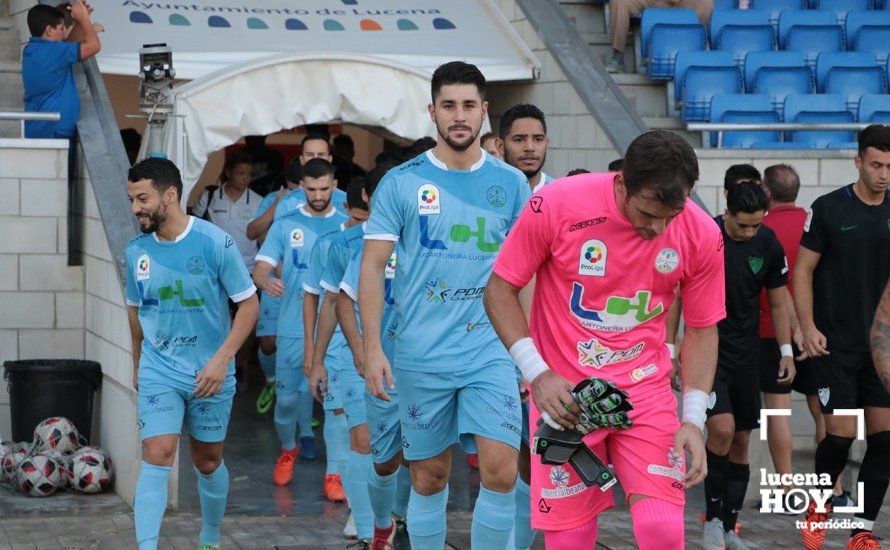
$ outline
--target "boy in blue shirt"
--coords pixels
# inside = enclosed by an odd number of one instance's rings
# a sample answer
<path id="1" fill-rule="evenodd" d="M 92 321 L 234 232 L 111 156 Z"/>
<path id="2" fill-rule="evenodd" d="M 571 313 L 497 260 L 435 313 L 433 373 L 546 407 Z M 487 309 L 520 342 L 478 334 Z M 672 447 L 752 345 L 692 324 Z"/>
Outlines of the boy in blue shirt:
<path id="1" fill-rule="evenodd" d="M 382 348 L 383 331 L 381 320 L 385 295 L 385 268 L 397 247 L 398 265 L 393 284 L 395 305 L 398 316 L 394 358 L 404 456 L 411 462 L 412 488 L 408 509 L 408 530 L 413 548 L 442 548 L 445 544 L 448 485 L 451 463 L 449 447 L 459 441 L 467 452 L 479 452 L 481 486 L 472 517 L 471 544 L 473 548 L 506 548 L 514 525 L 514 488 L 521 429 L 520 401 L 514 365 L 495 333 L 484 310 L 482 298 L 497 252 L 531 194 L 524 174 L 482 151 L 478 137 L 487 112 L 484 75 L 473 65 L 453 61 L 439 67 L 432 76 L 430 115 L 440 135 L 435 148 L 390 171 L 380 184 L 373 199 L 372 212 L 366 231 L 360 276 L 358 300 L 363 327 L 364 369 L 368 391 L 379 399 L 390 401 L 384 385 L 394 389 L 392 367 Z"/>
<path id="2" fill-rule="evenodd" d="M 127 277 L 126 291 L 134 368 L 134 385 L 137 389 L 140 438 L 142 442 L 142 461 L 136 488 L 134 513 L 136 537 L 140 550 L 156 550 L 167 499 L 167 482 L 184 423 L 190 438 L 191 458 L 197 473 L 203 523 L 199 538 L 201 549 L 219 548 L 220 528 L 226 505 L 229 475 L 221 456 L 235 390 L 234 357 L 256 323 L 259 305 L 255 289 L 233 238 L 209 222 L 185 215 L 180 203 L 182 186 L 180 172 L 170 160 L 150 157 L 129 169 L 127 191 L 143 234 L 133 239 L 126 247 Z M 230 329 L 229 299 L 239 305 Z"/>
<path id="3" fill-rule="evenodd" d="M 58 9 L 47 5 L 37 5 L 29 10 L 27 20 L 31 37 L 22 54 L 22 71 L 25 112 L 58 112 L 62 115 L 60 121 L 25 121 L 25 138 L 65 139 L 73 137 L 80 111 L 79 95 L 73 78 L 72 65 L 96 55 L 101 48 L 97 32 L 90 19 L 90 9 L 84 0 L 77 0 L 70 8 L 71 16 L 76 24 L 74 28 L 65 26 L 65 14 Z M 83 35 L 83 41 L 66 42 L 73 28 Z"/>

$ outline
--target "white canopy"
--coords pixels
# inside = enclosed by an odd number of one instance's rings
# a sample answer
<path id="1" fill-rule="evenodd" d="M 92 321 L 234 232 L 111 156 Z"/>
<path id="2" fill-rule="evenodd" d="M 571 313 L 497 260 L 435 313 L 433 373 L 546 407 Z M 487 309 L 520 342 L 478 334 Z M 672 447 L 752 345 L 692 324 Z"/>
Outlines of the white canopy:
<path id="1" fill-rule="evenodd" d="M 532 79 L 540 65 L 491 0 L 284 0 L 192 0 L 166 1 L 105 0 L 95 3 L 94 20 L 103 23 L 107 30 L 102 36 L 102 50 L 97 59 L 103 73 L 135 75 L 138 69 L 138 50 L 143 44 L 166 43 L 173 48 L 177 78 L 189 80 L 200 78 L 221 69 L 274 54 L 330 51 L 383 58 L 430 73 L 445 60 L 461 59 L 476 64 L 491 81 Z"/>

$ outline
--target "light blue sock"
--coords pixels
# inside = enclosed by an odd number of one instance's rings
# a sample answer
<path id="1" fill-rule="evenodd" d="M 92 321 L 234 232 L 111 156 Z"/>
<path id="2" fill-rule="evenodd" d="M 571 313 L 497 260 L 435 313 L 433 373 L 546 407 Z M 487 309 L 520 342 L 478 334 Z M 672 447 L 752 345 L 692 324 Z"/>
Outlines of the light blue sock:
<path id="1" fill-rule="evenodd" d="M 212 473 L 205 475 L 195 468 L 198 479 L 198 491 L 200 500 L 202 517 L 202 528 L 199 535 L 199 544 L 220 544 L 220 529 L 225 511 L 229 487 L 229 474 L 224 462 L 221 462 L 217 469 Z"/>
<path id="2" fill-rule="evenodd" d="M 372 510 L 368 490 L 368 478 L 372 465 L 371 455 L 358 453 L 349 449 L 348 454 L 347 476 L 343 479 L 343 487 L 346 494 L 353 517 L 359 539 L 373 539 L 374 527 L 374 514 Z"/>
<path id="3" fill-rule="evenodd" d="M 371 507 L 374 515 L 375 528 L 386 529 L 392 525 L 392 515 L 395 493 L 397 488 L 398 472 L 393 472 L 392 474 L 384 476 L 380 475 L 372 465 L 368 479 L 368 489 Z"/>
<path id="4" fill-rule="evenodd" d="M 471 548 L 505 548 L 513 532 L 515 511 L 515 504 L 514 489 L 507 493 L 500 493 L 489 490 L 480 484 L 480 490 L 475 505 L 471 530 Z"/>
<path id="5" fill-rule="evenodd" d="M 325 417 L 323 427 L 323 436 L 325 444 L 326 456 L 326 475 L 343 473 L 338 468 L 343 453 L 342 442 L 342 438 L 337 435 L 338 426 L 340 419 L 345 420 L 345 415 L 335 416 L 332 411 L 325 411 Z"/>
<path id="6" fill-rule="evenodd" d="M 516 509 L 514 533 L 514 547 L 518 550 L 526 550 L 531 547 L 538 532 L 531 529 L 530 520 L 531 515 L 530 504 L 531 493 L 530 486 L 517 475 L 515 494 L 515 503 Z"/>
<path id="7" fill-rule="evenodd" d="M 276 358 L 276 353 L 274 352 L 267 356 L 261 349 L 258 352 L 258 360 L 267 382 L 271 382 L 275 379 L 276 369 L 275 370 Z"/>
<path id="8" fill-rule="evenodd" d="M 402 518 L 407 516 L 408 505 L 411 492 L 411 485 L 410 468 L 401 465 L 398 472 L 398 479 L 396 493 L 394 499 L 393 510 L 393 514 Z"/>
<path id="9" fill-rule="evenodd" d="M 335 415 L 337 420 L 336 429 L 336 434 L 339 440 L 341 450 L 337 462 L 338 471 L 341 475 L 341 479 L 345 484 L 345 479 L 348 474 L 348 460 L 351 449 L 349 429 L 346 414 Z M 347 503 L 349 502 L 347 495 Z"/>
<path id="10" fill-rule="evenodd" d="M 297 418 L 299 426 L 300 438 L 309 437 L 315 438 L 311 425 L 314 401 L 310 391 L 302 391 L 298 393 L 298 414 Z"/>
<path id="11" fill-rule="evenodd" d="M 427 496 L 420 495 L 411 488 L 407 517 L 409 537 L 412 550 L 441 550 L 445 547 L 447 529 L 446 518 L 448 495 L 448 485 L 439 493 Z"/>
<path id="12" fill-rule="evenodd" d="M 281 443 L 282 449 L 291 450 L 296 446 L 295 435 L 297 423 L 299 392 L 292 393 L 278 392 L 276 398 L 274 417 L 274 421 L 276 432 Z"/>
<path id="13" fill-rule="evenodd" d="M 134 514 L 136 539 L 140 550 L 153 550 L 157 548 L 160 530 L 167 503 L 168 487 L 167 483 L 171 467 L 152 465 L 142 460 L 136 487 L 134 502 Z"/>

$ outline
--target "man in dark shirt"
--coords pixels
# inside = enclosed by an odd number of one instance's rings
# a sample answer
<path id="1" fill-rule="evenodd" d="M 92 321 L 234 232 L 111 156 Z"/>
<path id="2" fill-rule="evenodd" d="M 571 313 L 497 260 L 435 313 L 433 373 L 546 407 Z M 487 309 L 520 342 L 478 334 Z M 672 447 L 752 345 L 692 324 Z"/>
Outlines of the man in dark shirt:
<path id="1" fill-rule="evenodd" d="M 759 427 L 760 407 L 760 390 L 758 378 L 759 308 L 761 290 L 766 289 L 781 355 L 779 377 L 781 383 L 790 384 L 795 374 L 790 343 L 790 324 L 786 309 L 787 264 L 782 247 L 773 231 L 761 223 L 769 205 L 766 194 L 756 182 L 748 181 L 731 185 L 727 191 L 727 206 L 724 216 L 715 218 L 723 233 L 724 249 L 727 317 L 718 323 L 719 344 L 717 370 L 709 402 L 706 443 L 708 470 L 705 486 L 707 512 L 703 543 L 704 548 L 714 549 L 727 547 L 736 550 L 748 548 L 734 534 L 737 517 L 742 506 L 750 475 L 748 448 L 751 430 Z"/>
<path id="2" fill-rule="evenodd" d="M 887 490 L 890 473 L 890 395 L 879 379 L 870 353 L 869 332 L 877 305 L 890 273 L 890 200 L 886 197 L 890 180 L 890 126 L 873 125 L 860 132 L 858 154 L 855 161 L 859 174 L 858 181 L 818 198 L 805 225 L 794 276 L 794 299 L 804 339 L 805 351 L 814 358 L 820 403 L 824 414 L 827 435 L 817 447 L 815 465 L 816 474 L 829 474 L 833 484 L 846 464 L 848 452 L 857 433 L 857 416 L 835 414 L 836 409 L 864 409 L 867 445 L 858 480 L 865 486 L 860 497 L 865 511 L 856 513 L 854 520 L 862 526 L 852 531 L 848 548 L 880 548 L 871 531 Z M 821 514 L 811 502 L 801 531 L 806 548 L 821 548 L 827 531 L 821 525 L 831 512 L 831 505 Z"/>

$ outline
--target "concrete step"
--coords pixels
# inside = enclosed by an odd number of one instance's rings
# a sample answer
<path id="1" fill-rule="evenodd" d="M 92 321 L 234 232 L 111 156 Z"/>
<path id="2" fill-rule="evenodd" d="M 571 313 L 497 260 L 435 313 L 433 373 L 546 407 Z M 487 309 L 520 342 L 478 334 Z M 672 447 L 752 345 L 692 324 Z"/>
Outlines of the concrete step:
<path id="1" fill-rule="evenodd" d="M 666 88 L 665 84 L 648 80 L 644 75 L 633 73 L 618 73 L 611 76 L 621 90 L 636 107 L 638 114 L 642 117 L 664 117 L 668 116 L 666 98 Z"/>
<path id="2" fill-rule="evenodd" d="M 694 147 L 698 148 L 702 146 L 702 134 L 699 132 L 689 132 L 685 130 L 685 124 L 679 118 L 673 117 L 643 117 L 644 123 L 651 129 L 658 129 L 669 130 L 681 136 L 689 142 Z"/>
<path id="3" fill-rule="evenodd" d="M 601 5 L 588 2 L 559 2 L 569 19 L 580 33 L 605 33 L 604 11 Z"/>

